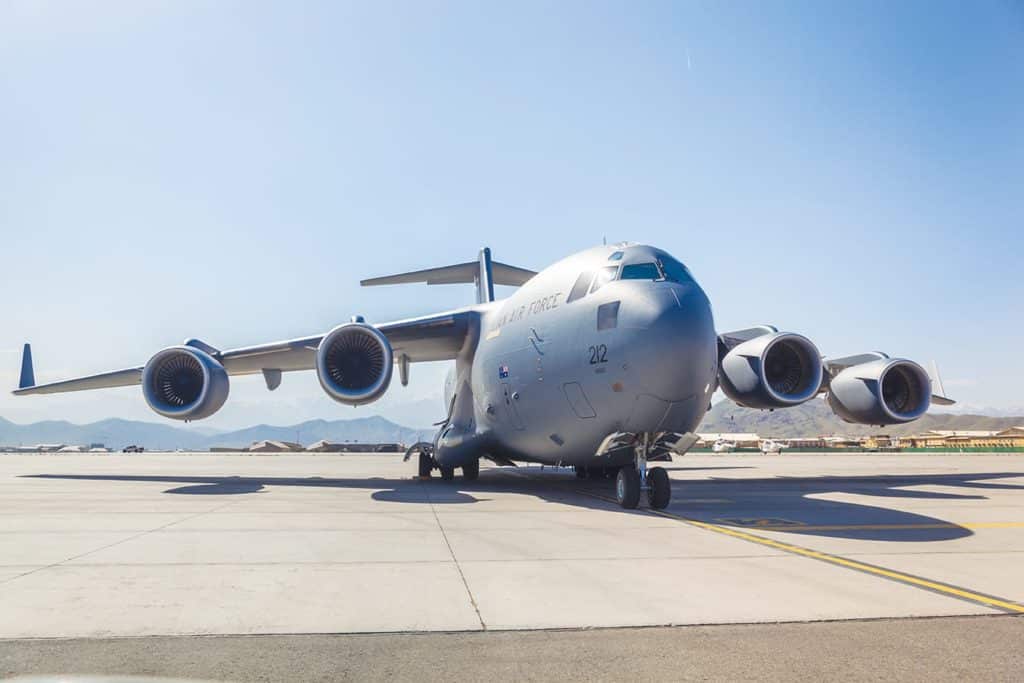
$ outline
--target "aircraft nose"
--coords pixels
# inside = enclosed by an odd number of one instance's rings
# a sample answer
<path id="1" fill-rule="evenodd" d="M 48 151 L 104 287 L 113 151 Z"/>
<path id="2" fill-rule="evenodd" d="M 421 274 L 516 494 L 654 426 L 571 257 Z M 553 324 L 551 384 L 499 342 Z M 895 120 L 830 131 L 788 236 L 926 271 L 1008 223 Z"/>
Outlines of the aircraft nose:
<path id="1" fill-rule="evenodd" d="M 710 304 L 703 290 L 693 285 L 672 285 L 655 290 L 643 303 L 643 309 L 639 318 L 640 325 L 658 337 L 665 337 L 689 343 L 706 344 L 716 342 Z"/>
<path id="2" fill-rule="evenodd" d="M 704 410 L 714 388 L 714 379 L 717 372 L 717 340 L 710 304 L 704 292 L 696 285 L 672 285 L 668 287 L 658 287 L 642 304 L 643 309 L 636 322 L 644 329 L 637 340 L 637 349 L 631 358 L 634 371 L 638 374 L 643 392 L 668 401 L 686 400 L 693 397 L 700 410 Z"/>

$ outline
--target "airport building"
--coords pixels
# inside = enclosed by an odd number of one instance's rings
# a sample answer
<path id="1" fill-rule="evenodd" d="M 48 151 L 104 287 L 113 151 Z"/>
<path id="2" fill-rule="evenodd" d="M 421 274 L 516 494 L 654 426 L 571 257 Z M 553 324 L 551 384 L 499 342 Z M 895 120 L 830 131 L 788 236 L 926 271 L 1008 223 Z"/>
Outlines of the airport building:
<path id="1" fill-rule="evenodd" d="M 1001 450 L 1024 449 L 1024 426 L 1016 426 L 1005 429 L 992 431 L 976 430 L 931 430 L 918 435 L 900 438 L 903 448 L 922 449 L 934 449 L 988 451 Z"/>

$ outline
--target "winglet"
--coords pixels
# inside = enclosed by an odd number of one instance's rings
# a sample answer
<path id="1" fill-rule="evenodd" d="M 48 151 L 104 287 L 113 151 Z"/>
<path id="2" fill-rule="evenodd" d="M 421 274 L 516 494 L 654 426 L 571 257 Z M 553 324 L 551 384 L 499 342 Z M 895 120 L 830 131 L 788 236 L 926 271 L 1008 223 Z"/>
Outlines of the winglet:
<path id="1" fill-rule="evenodd" d="M 23 349 L 22 363 L 21 368 L 19 385 L 19 389 L 29 388 L 35 386 L 34 373 L 30 343 L 25 343 Z"/>
<path id="2" fill-rule="evenodd" d="M 954 405 L 955 401 L 947 396 L 945 391 L 936 361 L 932 359 L 930 378 L 932 382 L 932 391 L 931 402 L 935 404 L 945 406 Z"/>

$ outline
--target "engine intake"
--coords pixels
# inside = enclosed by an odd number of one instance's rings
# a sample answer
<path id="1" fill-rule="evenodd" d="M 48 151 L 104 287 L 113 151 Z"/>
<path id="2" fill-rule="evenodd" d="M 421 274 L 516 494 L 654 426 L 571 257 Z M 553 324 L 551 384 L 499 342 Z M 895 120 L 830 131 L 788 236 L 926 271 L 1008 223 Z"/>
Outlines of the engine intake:
<path id="1" fill-rule="evenodd" d="M 393 369 L 393 354 L 391 346 L 386 337 L 377 329 L 364 323 L 353 322 L 338 326 L 324 337 L 318 347 L 316 357 L 316 372 L 321 385 L 330 397 L 343 404 L 356 406 L 373 402 L 382 396 L 389 386 Z"/>
<path id="2" fill-rule="evenodd" d="M 851 423 L 878 425 L 900 424 L 916 420 L 924 414 L 930 406 L 931 380 L 923 368 L 916 363 L 903 359 L 880 359 L 846 368 L 831 379 L 828 402 L 833 411 L 844 420 Z"/>
<path id="3" fill-rule="evenodd" d="M 176 346 L 164 349 L 153 356 L 143 368 L 142 379 L 144 398 L 152 410 L 167 418 L 182 420 L 196 420 L 211 416 L 223 406 L 229 394 L 229 378 L 223 365 L 207 353 L 199 349 L 187 346 Z"/>
<path id="4" fill-rule="evenodd" d="M 751 339 L 736 346 L 723 356 L 720 363 L 719 382 L 724 393 L 736 403 L 751 408 L 766 409 L 792 406 L 805 402 L 816 395 L 821 385 L 823 372 L 820 354 L 815 345 L 808 339 L 795 333 L 772 333 Z"/>

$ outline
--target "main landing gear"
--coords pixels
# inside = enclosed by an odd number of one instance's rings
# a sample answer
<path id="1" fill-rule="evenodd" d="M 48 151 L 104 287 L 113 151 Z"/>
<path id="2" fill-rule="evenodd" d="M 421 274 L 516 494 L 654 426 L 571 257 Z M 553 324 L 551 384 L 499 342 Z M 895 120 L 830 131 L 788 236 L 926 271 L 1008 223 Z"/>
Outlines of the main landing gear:
<path id="1" fill-rule="evenodd" d="M 456 468 L 451 466 L 442 466 L 434 459 L 434 446 L 429 442 L 419 442 L 409 447 L 406 453 L 404 460 L 408 461 L 413 454 L 418 454 L 418 475 L 421 480 L 427 480 L 431 478 L 432 470 L 436 468 L 440 471 L 441 479 L 445 481 L 450 481 L 454 480 Z M 464 481 L 476 481 L 479 476 L 479 459 L 475 459 L 461 467 Z"/>
<path id="2" fill-rule="evenodd" d="M 642 492 L 646 492 L 649 505 L 653 509 L 663 509 L 668 506 L 671 496 L 671 485 L 667 471 L 659 467 L 648 470 L 647 459 L 649 448 L 649 435 L 644 434 L 635 447 L 634 466 L 625 465 L 619 469 L 616 479 L 616 497 L 619 504 L 626 509 L 634 509 L 638 507 Z"/>

